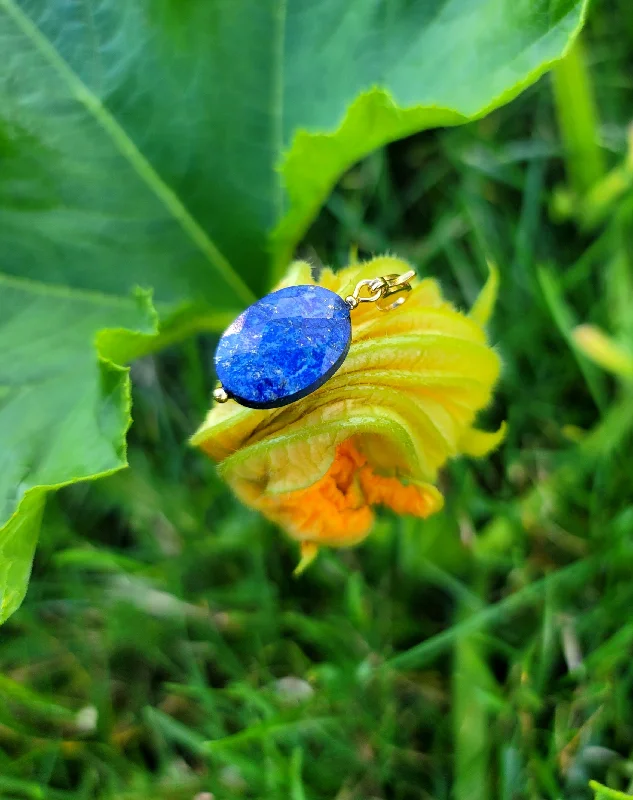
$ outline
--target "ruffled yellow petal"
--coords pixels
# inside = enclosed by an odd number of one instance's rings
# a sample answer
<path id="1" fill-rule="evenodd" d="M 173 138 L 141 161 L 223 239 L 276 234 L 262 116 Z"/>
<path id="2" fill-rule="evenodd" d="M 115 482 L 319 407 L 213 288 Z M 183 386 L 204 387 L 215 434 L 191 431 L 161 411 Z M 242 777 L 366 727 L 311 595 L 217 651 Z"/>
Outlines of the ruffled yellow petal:
<path id="1" fill-rule="evenodd" d="M 495 306 L 498 293 L 499 283 L 499 273 L 497 267 L 492 262 L 488 262 L 489 275 L 488 279 L 470 312 L 470 317 L 481 326 L 485 326 L 488 322 Z"/>
<path id="2" fill-rule="evenodd" d="M 497 284 L 496 272 L 492 268 L 489 280 L 470 316 L 461 313 L 443 298 L 437 282 L 428 279 L 417 282 L 402 308 L 383 313 L 371 304 L 361 305 L 353 313 L 353 338 L 349 355 L 336 375 L 310 396 L 280 409 L 252 410 L 230 403 L 213 407 L 192 440 L 219 464 L 220 473 L 244 502 L 262 512 L 302 544 L 301 570 L 313 560 L 319 546 L 344 546 L 361 542 L 373 527 L 373 506 L 386 505 L 395 511 L 425 517 L 441 509 L 443 500 L 433 483 L 446 460 L 462 454 L 481 456 L 500 444 L 505 429 L 486 434 L 473 428 L 477 412 L 489 404 L 500 369 L 500 359 L 487 342 L 483 324 L 492 310 Z M 356 263 L 336 273 L 326 269 L 319 275 L 319 284 L 346 297 L 361 279 L 408 271 L 410 265 L 389 255 L 361 264 Z M 315 283 L 310 264 L 295 262 L 280 285 Z"/>
<path id="3" fill-rule="evenodd" d="M 467 430 L 460 442 L 460 449 L 463 454 L 477 458 L 487 455 L 498 447 L 504 439 L 507 432 L 507 427 L 504 422 L 496 432 L 487 432 L 471 429 Z"/>

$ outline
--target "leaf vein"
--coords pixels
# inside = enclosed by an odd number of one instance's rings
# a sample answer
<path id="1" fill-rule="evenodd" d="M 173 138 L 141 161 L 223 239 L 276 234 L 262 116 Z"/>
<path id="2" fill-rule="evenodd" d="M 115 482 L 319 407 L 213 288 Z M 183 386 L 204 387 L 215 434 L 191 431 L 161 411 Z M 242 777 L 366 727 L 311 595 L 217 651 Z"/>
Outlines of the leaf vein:
<path id="1" fill-rule="evenodd" d="M 138 175 L 165 207 L 198 248 L 246 304 L 254 300 L 250 290 L 235 271 L 227 259 L 189 211 L 173 189 L 169 187 L 123 128 L 98 98 L 75 73 L 53 44 L 41 31 L 33 20 L 12 0 L 0 0 L 0 6 L 24 35 L 51 65 L 65 82 L 75 99 L 85 107 L 109 137 L 120 153 L 130 164 Z"/>

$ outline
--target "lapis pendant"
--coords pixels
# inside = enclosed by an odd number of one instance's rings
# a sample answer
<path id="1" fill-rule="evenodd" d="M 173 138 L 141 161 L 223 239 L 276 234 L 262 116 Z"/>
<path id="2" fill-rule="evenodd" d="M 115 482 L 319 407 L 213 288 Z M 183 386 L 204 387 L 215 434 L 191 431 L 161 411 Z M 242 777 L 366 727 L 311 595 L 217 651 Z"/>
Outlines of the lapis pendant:
<path id="1" fill-rule="evenodd" d="M 220 403 L 232 399 L 247 408 L 267 409 L 285 406 L 312 393 L 332 377 L 344 362 L 350 347 L 352 336 L 351 311 L 363 302 L 375 302 L 382 311 L 401 305 L 410 289 L 409 281 L 415 273 L 409 272 L 402 276 L 392 275 L 359 282 L 352 295 L 344 298 L 319 285 L 302 285 L 283 288 L 266 296 L 249 307 L 230 325 L 220 338 L 215 355 L 215 366 L 220 386 L 213 395 Z"/>
<path id="2" fill-rule="evenodd" d="M 216 372 L 225 392 L 239 404 L 252 408 L 267 409 L 286 405 L 304 397 L 323 385 L 341 366 L 349 350 L 351 339 L 350 307 L 342 297 L 323 287 L 312 285 L 302 285 L 284 288 L 269 294 L 246 309 L 221 336 L 215 355 Z"/>

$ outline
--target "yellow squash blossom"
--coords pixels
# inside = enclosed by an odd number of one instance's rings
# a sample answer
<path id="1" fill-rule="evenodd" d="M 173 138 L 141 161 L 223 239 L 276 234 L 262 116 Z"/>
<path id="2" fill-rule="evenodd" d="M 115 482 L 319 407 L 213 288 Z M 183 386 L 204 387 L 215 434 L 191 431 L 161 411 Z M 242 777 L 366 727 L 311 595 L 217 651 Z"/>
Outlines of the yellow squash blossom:
<path id="1" fill-rule="evenodd" d="M 399 513 L 425 518 L 442 508 L 443 497 L 435 486 L 438 471 L 449 458 L 462 454 L 482 456 L 498 445 L 504 432 L 486 433 L 473 428 L 476 413 L 488 404 L 500 370 L 500 359 L 488 343 L 483 327 L 492 309 L 496 292 L 496 275 L 494 271 L 470 315 L 462 314 L 443 298 L 438 284 L 430 278 L 416 282 L 403 307 L 383 313 L 370 302 L 352 311 L 352 345 L 343 366 L 326 384 L 305 398 L 281 408 L 254 411 L 232 402 L 214 406 L 191 441 L 218 463 L 221 474 L 242 501 L 275 522 L 302 545 L 302 567 L 312 559 L 320 546 L 351 546 L 363 540 L 371 530 L 375 505 L 384 505 Z M 346 298 L 360 280 L 409 270 L 407 262 L 385 255 L 335 273 L 324 269 L 318 283 Z M 296 261 L 278 287 L 314 283 L 309 264 Z"/>

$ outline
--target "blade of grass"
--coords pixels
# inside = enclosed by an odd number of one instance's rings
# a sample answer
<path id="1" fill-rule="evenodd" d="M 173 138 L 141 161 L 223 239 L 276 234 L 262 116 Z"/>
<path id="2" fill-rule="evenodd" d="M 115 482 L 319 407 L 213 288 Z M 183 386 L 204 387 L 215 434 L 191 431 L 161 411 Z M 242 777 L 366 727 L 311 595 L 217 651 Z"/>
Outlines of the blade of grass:
<path id="1" fill-rule="evenodd" d="M 306 800 L 306 796 L 302 779 L 303 751 L 300 747 L 293 748 L 290 764 L 290 793 L 291 800 Z"/>
<path id="2" fill-rule="evenodd" d="M 536 272 L 542 292 L 552 317 L 565 341 L 570 349 L 584 378 L 591 395 L 598 409 L 602 412 L 606 407 L 606 400 L 603 377 L 593 364 L 579 351 L 575 344 L 572 333 L 578 324 L 571 309 L 565 301 L 554 271 L 544 267 L 539 267 Z"/>
<path id="3" fill-rule="evenodd" d="M 599 568 L 601 563 L 598 558 L 590 558 L 563 568 L 523 588 L 499 602 L 479 611 L 445 631 L 397 655 L 386 662 L 386 666 L 400 670 L 419 669 L 467 636 L 490 627 L 502 621 L 506 622 L 511 615 L 529 605 L 541 603 L 546 592 L 553 587 L 559 588 L 563 586 L 569 589 L 582 584 Z"/>
<path id="4" fill-rule="evenodd" d="M 486 663 L 482 642 L 476 634 L 457 641 L 454 651 L 452 684 L 453 692 L 453 729 L 455 760 L 455 776 L 453 794 L 454 800 L 486 800 L 491 797 L 490 762 L 492 747 L 489 713 L 485 696 L 494 688 L 494 680 Z M 468 608 L 461 613 L 466 621 L 471 612 Z"/>

